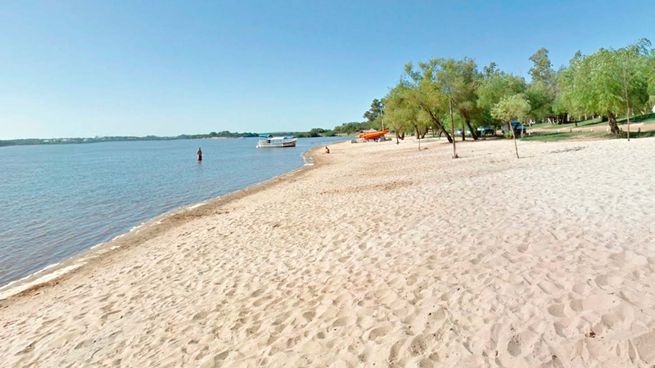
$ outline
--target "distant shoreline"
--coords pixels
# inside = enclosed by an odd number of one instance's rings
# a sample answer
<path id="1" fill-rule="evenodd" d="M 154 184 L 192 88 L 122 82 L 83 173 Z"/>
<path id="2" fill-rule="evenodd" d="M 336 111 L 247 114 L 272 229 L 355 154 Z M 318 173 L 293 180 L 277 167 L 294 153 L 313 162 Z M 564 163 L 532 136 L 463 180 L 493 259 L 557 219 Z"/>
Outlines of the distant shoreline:
<path id="1" fill-rule="evenodd" d="M 193 137 L 189 136 L 167 137 L 160 137 L 156 136 L 150 137 L 109 137 L 87 138 L 55 138 L 33 139 L 0 140 L 0 147 L 37 145 L 50 145 L 73 144 L 85 144 L 109 142 L 142 141 L 168 141 L 173 140 L 196 139 L 230 138 L 244 138 L 247 136 L 239 137 L 229 137 L 225 136 L 215 137 Z"/>
<path id="2" fill-rule="evenodd" d="M 81 144 L 85 144 L 109 142 L 140 141 L 159 141 L 182 140 L 211 139 L 228 139 L 257 138 L 263 134 L 267 134 L 285 136 L 294 136 L 298 138 L 312 138 L 338 136 L 348 136 L 346 135 L 329 133 L 325 134 L 311 132 L 290 132 L 256 133 L 246 132 L 242 133 L 225 131 L 217 133 L 213 132 L 208 134 L 182 135 L 176 136 L 144 136 L 140 137 L 134 136 L 115 136 L 91 137 L 83 138 L 79 137 L 73 138 L 32 138 L 18 139 L 0 140 L 0 147 L 39 145 Z"/>

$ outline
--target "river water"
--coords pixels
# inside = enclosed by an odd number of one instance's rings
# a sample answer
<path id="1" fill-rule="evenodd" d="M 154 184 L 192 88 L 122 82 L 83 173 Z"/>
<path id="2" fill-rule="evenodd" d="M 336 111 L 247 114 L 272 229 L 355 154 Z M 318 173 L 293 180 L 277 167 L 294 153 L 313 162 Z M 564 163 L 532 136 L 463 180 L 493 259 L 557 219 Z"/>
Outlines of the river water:
<path id="1" fill-rule="evenodd" d="M 181 206 L 202 201 L 243 188 L 293 170 L 304 164 L 302 153 L 314 146 L 335 142 L 340 138 L 318 138 L 298 139 L 298 147 L 279 149 L 256 149 L 256 138 L 229 139 L 113 142 L 86 144 L 19 146 L 0 147 L 0 286 L 70 257 L 97 244 L 110 240 L 149 219 Z M 199 145 L 203 152 L 203 161 L 198 163 L 195 155 Z"/>

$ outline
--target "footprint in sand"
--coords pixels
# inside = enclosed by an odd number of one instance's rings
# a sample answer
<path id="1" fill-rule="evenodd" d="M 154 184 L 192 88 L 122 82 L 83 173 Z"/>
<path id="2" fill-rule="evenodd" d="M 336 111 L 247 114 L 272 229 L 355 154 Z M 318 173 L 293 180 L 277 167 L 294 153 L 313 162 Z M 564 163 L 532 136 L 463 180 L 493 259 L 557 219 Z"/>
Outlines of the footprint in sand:
<path id="1" fill-rule="evenodd" d="M 565 306 L 562 304 L 552 304 L 554 305 L 550 305 L 547 309 L 550 314 L 555 317 L 562 318 L 566 317 L 564 310 Z"/>
<path id="2" fill-rule="evenodd" d="M 521 353 L 521 343 L 520 339 L 518 335 L 514 335 L 509 341 L 507 346 L 507 350 L 509 354 L 515 357 L 520 355 Z"/>
<path id="3" fill-rule="evenodd" d="M 570 326 L 571 321 L 567 320 L 561 320 L 559 321 L 554 323 L 553 326 L 557 335 L 562 337 L 565 338 L 569 338 L 573 336 L 573 334 L 568 330 L 569 324 Z"/>
<path id="4" fill-rule="evenodd" d="M 209 313 L 202 311 L 204 312 L 199 312 L 193 315 L 192 320 L 196 321 L 201 320 L 205 320 L 208 314 Z"/>
<path id="5" fill-rule="evenodd" d="M 316 312 L 314 311 L 306 311 L 308 312 L 304 312 L 302 316 L 308 321 L 308 322 L 313 320 L 316 315 Z"/>
<path id="6" fill-rule="evenodd" d="M 422 355 L 427 349 L 427 342 L 424 336 L 423 335 L 419 335 L 415 337 L 414 338 L 409 347 L 409 352 L 414 356 Z"/>
<path id="7" fill-rule="evenodd" d="M 394 343 L 390 349 L 388 359 L 389 365 L 392 366 L 396 363 L 398 358 L 398 354 L 400 351 L 405 342 L 405 339 L 401 339 Z"/>
<path id="8" fill-rule="evenodd" d="M 348 318 L 346 317 L 342 317 L 335 320 L 332 325 L 334 327 L 340 327 L 344 326 L 348 324 Z"/>
<path id="9" fill-rule="evenodd" d="M 371 329 L 368 336 L 369 340 L 371 340 L 377 342 L 378 339 L 387 335 L 391 329 L 390 327 L 386 326 L 380 326 L 382 327 L 378 327 Z"/>
<path id="10" fill-rule="evenodd" d="M 569 304 L 571 309 L 576 312 L 580 312 L 584 310 L 583 300 L 579 299 L 572 299 Z"/>

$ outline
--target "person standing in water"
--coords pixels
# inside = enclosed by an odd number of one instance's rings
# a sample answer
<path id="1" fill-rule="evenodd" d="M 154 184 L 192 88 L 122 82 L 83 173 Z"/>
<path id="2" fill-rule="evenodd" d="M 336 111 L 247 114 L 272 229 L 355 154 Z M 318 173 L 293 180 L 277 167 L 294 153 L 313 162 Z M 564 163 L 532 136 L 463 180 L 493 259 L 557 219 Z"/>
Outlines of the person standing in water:
<path id="1" fill-rule="evenodd" d="M 202 151 L 200 147 L 199 146 L 197 153 L 197 159 L 198 161 L 202 161 Z"/>

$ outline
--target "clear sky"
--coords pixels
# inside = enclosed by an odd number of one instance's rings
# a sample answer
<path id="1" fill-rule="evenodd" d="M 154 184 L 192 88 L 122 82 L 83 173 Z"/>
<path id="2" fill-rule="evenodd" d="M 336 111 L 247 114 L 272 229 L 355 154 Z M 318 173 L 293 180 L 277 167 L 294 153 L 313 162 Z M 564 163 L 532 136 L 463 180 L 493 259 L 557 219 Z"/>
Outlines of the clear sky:
<path id="1" fill-rule="evenodd" d="M 651 0 L 539 1 L 525 0 L 503 1 L 479 0 L 423 1 L 244 1 L 4 1 L 0 2 L 0 139 L 35 137 L 80 137 L 110 135 L 172 135 L 227 130 L 260 132 L 332 127 L 343 122 L 361 120 L 372 99 L 383 96 L 400 77 L 404 63 L 436 57 L 471 57 L 481 65 L 494 61 L 504 70 L 525 76 L 530 67 L 529 56 L 540 47 L 548 48 L 555 67 L 567 63 L 577 49 L 589 54 L 600 47 L 621 47 L 644 37 L 655 41 L 655 5 Z"/>

